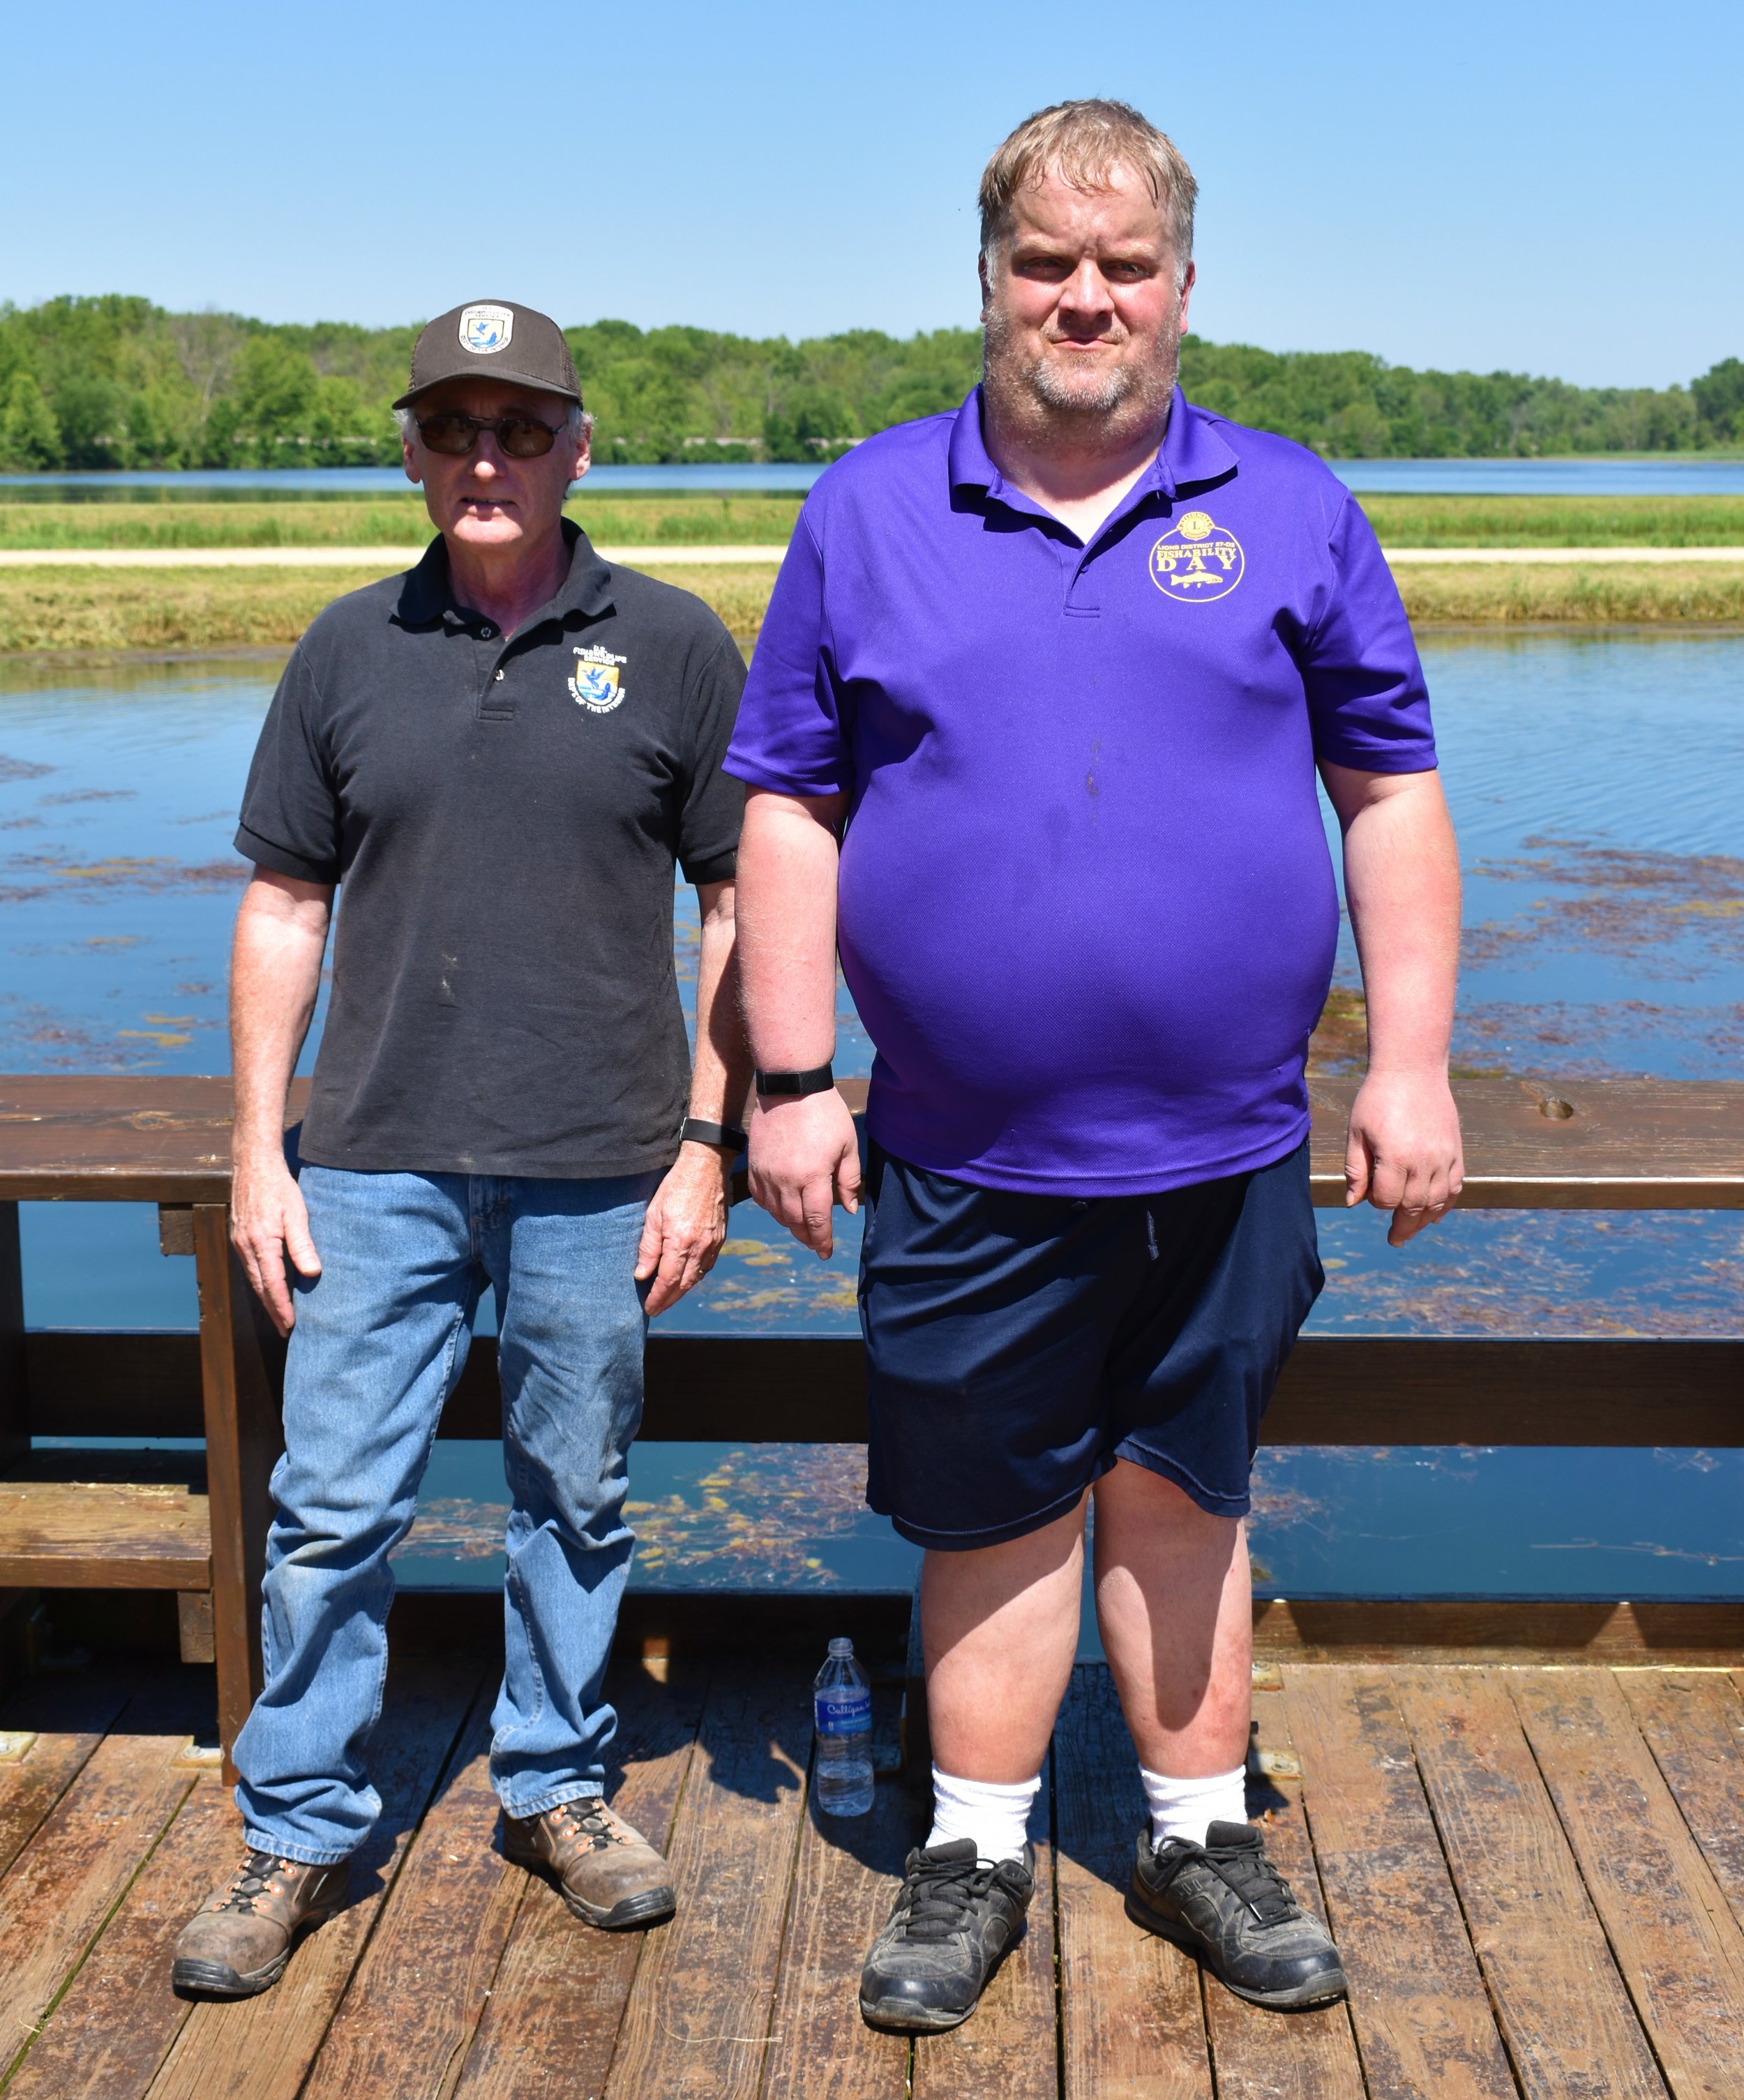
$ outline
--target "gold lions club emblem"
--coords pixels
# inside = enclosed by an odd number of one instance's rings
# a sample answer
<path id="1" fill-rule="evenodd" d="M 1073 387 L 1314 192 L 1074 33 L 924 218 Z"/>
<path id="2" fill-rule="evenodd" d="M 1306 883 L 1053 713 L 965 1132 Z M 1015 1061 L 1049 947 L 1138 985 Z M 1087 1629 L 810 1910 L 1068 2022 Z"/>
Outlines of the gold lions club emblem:
<path id="1" fill-rule="evenodd" d="M 1228 594 L 1238 586 L 1244 573 L 1245 557 L 1240 543 L 1231 532 L 1216 526 L 1208 514 L 1195 509 L 1183 514 L 1171 531 L 1156 540 L 1148 562 L 1152 580 L 1165 596 L 1185 602 L 1211 602 Z"/>

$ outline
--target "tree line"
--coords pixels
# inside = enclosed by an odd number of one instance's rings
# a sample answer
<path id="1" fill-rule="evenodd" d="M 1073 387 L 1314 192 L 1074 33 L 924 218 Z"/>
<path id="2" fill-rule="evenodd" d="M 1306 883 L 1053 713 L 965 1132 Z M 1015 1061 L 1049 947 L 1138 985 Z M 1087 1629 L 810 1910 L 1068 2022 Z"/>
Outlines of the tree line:
<path id="1" fill-rule="evenodd" d="M 233 315 L 170 313 L 142 298 L 115 294 L 0 307 L 0 469 L 9 471 L 395 464 L 400 450 L 388 404 L 403 386 L 417 328 L 272 324 Z M 792 342 L 677 326 L 647 330 L 610 319 L 565 330 L 596 426 L 595 458 L 612 463 L 819 460 L 895 423 L 956 407 L 979 375 L 979 333 L 948 329 L 899 339 L 869 329 Z M 1671 452 L 1744 444 L 1744 361 L 1729 357 L 1685 387 L 1587 388 L 1518 373 L 1415 371 L 1364 352 L 1277 352 L 1186 338 L 1181 378 L 1190 398 L 1240 422 L 1278 432 L 1331 457 L 1538 456 L 1624 451 Z"/>

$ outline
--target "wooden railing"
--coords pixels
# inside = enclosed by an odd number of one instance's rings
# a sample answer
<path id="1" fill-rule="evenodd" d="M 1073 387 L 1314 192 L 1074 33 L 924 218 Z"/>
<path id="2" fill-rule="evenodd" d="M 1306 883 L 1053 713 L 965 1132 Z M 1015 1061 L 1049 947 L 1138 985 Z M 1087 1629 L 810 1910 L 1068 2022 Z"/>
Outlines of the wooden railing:
<path id="1" fill-rule="evenodd" d="M 222 1079 L 0 1078 L 0 1589 L 136 1587 L 177 1593 L 185 1655 L 218 1663 L 221 1733 L 229 1744 L 259 1684 L 258 1592 L 276 1455 L 281 1352 L 227 1246 L 229 1081 Z M 1297 1346 L 1264 1425 L 1270 1444 L 1720 1446 L 1744 1443 L 1744 1340 L 1537 1339 L 1308 1335 Z M 1464 1207 L 1605 1210 L 1744 1208 L 1744 1084 L 1616 1080 L 1545 1086 L 1483 1079 L 1457 1087 L 1468 1149 Z M 859 1442 L 865 1437 L 864 1368 L 859 1338 L 662 1335 L 656 1328 L 647 1348 L 645 1439 Z M 200 1302 L 199 1335 L 25 1330 L 15 1205 L 42 1201 L 135 1201 L 158 1205 L 163 1248 L 195 1256 Z M 125 1466 L 82 1462 L 77 1481 L 30 1451 L 31 1436 L 205 1438 L 204 1483 L 130 1480 Z M 1342 1206 L 1344 1123 L 1355 1081 L 1314 1082 L 1312 1180 L 1317 1204 Z M 441 1435 L 495 1438 L 500 1429 L 494 1345 L 481 1338 L 444 1414 Z M 1683 1651 L 1715 1645 L 1668 1606 L 1663 1645 Z M 1278 1626 L 1326 1627 L 1336 1607 L 1274 1608 Z M 1628 1640 L 1653 1647 L 1649 1616 L 1629 1621 Z M 1583 1626 L 1601 1607 L 1577 1606 L 1562 1614 Z M 863 1083 L 843 1083 L 851 1108 L 863 1108 Z"/>

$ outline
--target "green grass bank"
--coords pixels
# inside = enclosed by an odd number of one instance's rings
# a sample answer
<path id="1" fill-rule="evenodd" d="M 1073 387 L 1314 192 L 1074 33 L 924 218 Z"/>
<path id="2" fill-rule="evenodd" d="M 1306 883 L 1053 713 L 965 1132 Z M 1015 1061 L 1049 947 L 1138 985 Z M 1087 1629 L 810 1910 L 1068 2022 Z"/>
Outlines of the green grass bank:
<path id="1" fill-rule="evenodd" d="M 431 532 L 421 499 L 409 492 L 367 500 L 68 503 L 0 502 L 0 551 L 422 545 Z M 1384 544 L 1400 548 L 1643 546 L 1665 548 L 1744 545 L 1744 496 L 1662 497 L 1370 496 L 1362 501 Z M 598 543 L 618 546 L 779 545 L 789 537 L 801 505 L 798 496 L 661 493 L 580 494 L 567 510 Z"/>
<path id="2" fill-rule="evenodd" d="M 190 651 L 243 645 L 289 646 L 331 599 L 379 578 L 381 569 L 113 571 L 21 567 L 0 571 L 0 651 Z M 1570 564 L 1536 568 L 1423 565 L 1402 570 L 1398 579 L 1410 615 L 1420 626 L 1473 629 L 1540 624 L 1626 624 L 1665 628 L 1688 623 L 1744 625 L 1744 563 L 1644 567 Z M 668 570 L 667 579 L 704 598 L 743 643 L 756 639 L 775 580 L 774 567 L 698 565 Z M 660 574 L 657 553 L 651 550 L 647 567 Z"/>

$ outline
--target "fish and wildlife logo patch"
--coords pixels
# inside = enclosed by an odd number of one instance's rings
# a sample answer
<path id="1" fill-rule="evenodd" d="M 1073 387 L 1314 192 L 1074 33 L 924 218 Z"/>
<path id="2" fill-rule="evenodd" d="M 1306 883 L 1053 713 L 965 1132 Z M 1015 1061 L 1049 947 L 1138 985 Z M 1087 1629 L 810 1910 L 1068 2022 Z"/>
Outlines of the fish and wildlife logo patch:
<path id="1" fill-rule="evenodd" d="M 461 346 L 474 354 L 489 355 L 508 348 L 512 338 L 514 319 L 511 310 L 500 305 L 484 303 L 470 306 L 463 309 L 459 320 L 458 337 Z"/>
<path id="2" fill-rule="evenodd" d="M 567 682 L 571 698 L 588 711 L 599 715 L 616 710 L 628 696 L 620 675 L 627 659 L 598 646 L 576 646 L 574 673 Z"/>
<path id="3" fill-rule="evenodd" d="M 1150 552 L 1149 564 L 1151 580 L 1166 597 L 1184 602 L 1209 603 L 1228 595 L 1242 580 L 1246 562 L 1243 548 L 1232 532 L 1218 527 L 1206 512 L 1194 509 L 1184 514 L 1172 530 L 1157 540 Z"/>

